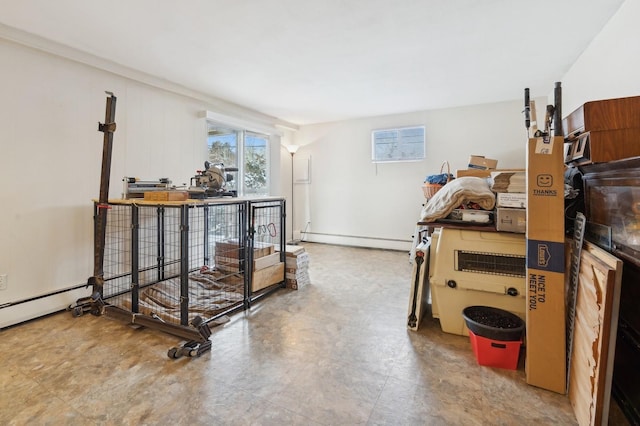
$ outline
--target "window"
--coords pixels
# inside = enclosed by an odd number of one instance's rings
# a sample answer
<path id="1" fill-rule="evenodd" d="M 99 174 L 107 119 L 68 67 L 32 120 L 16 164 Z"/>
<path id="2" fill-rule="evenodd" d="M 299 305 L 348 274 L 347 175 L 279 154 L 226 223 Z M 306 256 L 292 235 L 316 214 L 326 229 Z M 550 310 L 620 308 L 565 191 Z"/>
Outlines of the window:
<path id="1" fill-rule="evenodd" d="M 208 161 L 214 164 L 221 163 L 227 168 L 237 168 L 238 172 L 233 175 L 234 179 L 227 182 L 226 189 L 238 191 L 238 195 L 269 195 L 269 137 L 258 133 L 227 128 L 213 124 L 209 124 L 207 141 L 208 149 Z"/>
<path id="2" fill-rule="evenodd" d="M 425 155 L 425 126 L 417 126 L 415 127 L 409 127 L 389 129 L 377 130 L 372 131 L 372 162 L 418 161 L 424 159 Z"/>
<path id="3" fill-rule="evenodd" d="M 261 195 L 268 195 L 269 191 L 268 186 L 268 174 L 267 172 L 269 140 L 267 136 L 251 132 L 244 132 L 244 194 Z"/>

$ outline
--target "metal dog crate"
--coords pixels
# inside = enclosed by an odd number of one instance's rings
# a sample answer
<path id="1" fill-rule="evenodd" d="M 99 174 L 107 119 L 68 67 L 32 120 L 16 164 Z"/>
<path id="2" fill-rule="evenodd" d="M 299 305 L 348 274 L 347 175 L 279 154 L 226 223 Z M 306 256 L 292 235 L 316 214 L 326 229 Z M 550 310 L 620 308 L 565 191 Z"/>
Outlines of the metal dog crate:
<path id="1" fill-rule="evenodd" d="M 285 234 L 284 230 L 285 224 L 284 216 L 285 208 L 285 201 L 281 199 L 248 201 L 249 222 L 247 262 L 251 270 L 248 289 L 248 301 L 251 302 L 269 293 L 269 290 L 274 288 L 275 283 L 284 285 L 286 253 Z"/>
<path id="2" fill-rule="evenodd" d="M 201 342 L 209 337 L 197 329 L 226 314 L 248 308 L 256 298 L 284 286 L 284 218 L 284 199 L 249 200 L 220 198 L 194 201 L 174 202 L 156 202 L 137 200 L 115 200 L 109 202 L 107 220 L 104 257 L 104 283 L 101 296 L 105 304 L 105 313 L 133 323 L 159 328 L 167 332 Z M 256 252 L 259 248 L 269 246 L 271 251 L 270 264 L 266 275 L 264 252 Z M 259 288 L 252 284 L 254 279 L 260 282 Z"/>

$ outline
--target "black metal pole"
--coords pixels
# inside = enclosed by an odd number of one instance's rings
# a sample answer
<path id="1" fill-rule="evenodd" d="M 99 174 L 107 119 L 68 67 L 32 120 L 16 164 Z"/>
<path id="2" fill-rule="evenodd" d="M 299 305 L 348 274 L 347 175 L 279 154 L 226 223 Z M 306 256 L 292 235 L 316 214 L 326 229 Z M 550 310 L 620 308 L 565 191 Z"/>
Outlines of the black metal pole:
<path id="1" fill-rule="evenodd" d="M 132 282 L 131 289 L 131 310 L 134 314 L 139 312 L 139 288 L 140 290 L 139 281 L 140 277 L 139 250 L 139 207 L 135 204 L 131 206 L 131 278 Z"/>
<path id="2" fill-rule="evenodd" d="M 180 265 L 180 311 L 181 325 L 188 326 L 189 322 L 189 283 L 188 278 L 189 270 L 189 205 L 183 205 L 180 212 L 181 223 L 180 230 L 180 257 L 181 261 Z"/>
<path id="3" fill-rule="evenodd" d="M 561 82 L 556 82 L 554 89 L 554 102 L 555 106 L 554 113 L 554 136 L 564 136 L 563 130 L 562 119 L 562 99 Z"/>
<path id="4" fill-rule="evenodd" d="M 94 274 L 90 281 L 93 285 L 93 293 L 99 293 L 102 297 L 104 280 L 104 259 L 106 236 L 109 184 L 110 178 L 113 138 L 113 134 L 116 130 L 115 115 L 116 101 L 117 99 L 114 94 L 110 92 L 106 92 L 108 96 L 106 102 L 105 123 L 99 123 L 98 130 L 104 133 L 103 140 L 103 149 L 99 198 L 97 206 L 97 220 L 95 224 L 96 234 L 95 232 L 96 240 L 94 243 Z"/>

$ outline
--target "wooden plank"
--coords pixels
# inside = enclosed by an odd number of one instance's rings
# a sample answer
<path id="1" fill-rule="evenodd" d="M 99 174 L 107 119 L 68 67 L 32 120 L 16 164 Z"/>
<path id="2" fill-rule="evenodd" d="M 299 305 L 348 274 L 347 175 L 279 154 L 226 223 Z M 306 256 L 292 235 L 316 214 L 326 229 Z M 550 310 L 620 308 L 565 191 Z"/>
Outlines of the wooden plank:
<path id="1" fill-rule="evenodd" d="M 278 252 L 273 253 L 273 254 L 261 257 L 254 260 L 254 270 L 260 270 L 273 265 L 280 261 L 280 253 Z"/>
<path id="2" fill-rule="evenodd" d="M 608 419 L 613 371 L 614 355 L 616 343 L 622 275 L 623 262 L 619 259 L 596 246 L 590 243 L 586 243 L 584 249 L 591 253 L 606 264 L 608 268 L 606 281 L 601 281 L 606 283 L 605 290 L 606 288 L 607 299 L 601 299 L 605 307 L 604 311 L 603 324 L 608 325 L 603 328 L 603 333 L 601 347 L 600 381 L 596 398 L 597 407 L 601 413 L 595 421 L 602 422 L 602 419 Z"/>
<path id="3" fill-rule="evenodd" d="M 220 241 L 215 243 L 215 248 L 216 256 L 220 256 L 228 258 L 234 258 L 238 259 L 241 254 L 241 248 L 237 241 Z M 254 259 L 273 254 L 275 252 L 275 248 L 274 244 L 257 242 L 254 242 Z"/>
<path id="4" fill-rule="evenodd" d="M 284 280 L 284 261 L 266 268 L 254 271 L 252 276 L 251 287 L 252 292 L 255 292 L 281 282 Z"/>
<path id="5" fill-rule="evenodd" d="M 148 191 L 144 192 L 144 200 L 149 201 L 186 201 L 189 195 L 187 191 L 170 190 L 172 191 Z"/>
<path id="6" fill-rule="evenodd" d="M 605 251 L 586 241 L 582 250 L 581 257 L 576 301 L 573 346 L 571 354 L 571 368 L 569 384 L 569 397 L 579 425 L 598 425 L 608 418 L 613 362 L 613 356 L 609 356 L 609 351 L 615 348 L 620 285 L 622 270 L 622 262 Z"/>
<path id="7" fill-rule="evenodd" d="M 287 254 L 287 255 L 296 256 L 304 252 L 306 252 L 305 251 L 304 247 L 296 245 L 285 245 L 285 250 Z"/>
<path id="8" fill-rule="evenodd" d="M 575 374 L 577 378 L 574 382 L 575 387 L 570 390 L 570 398 L 577 418 L 582 419 L 580 424 L 596 424 L 595 419 L 599 416 L 595 399 L 597 395 L 599 369 L 602 325 L 603 311 L 604 307 L 597 300 L 598 289 L 603 285 L 602 274 L 597 272 L 602 268 L 607 268 L 596 257 L 588 253 L 581 257 L 580 284 L 577 296 L 576 313 L 575 346 L 572 355 L 572 375 Z"/>
<path id="9" fill-rule="evenodd" d="M 221 256 L 217 255 L 214 258 L 214 266 L 219 270 L 226 272 L 230 272 L 232 273 L 239 272 L 239 264 L 240 262 L 238 258 Z"/>

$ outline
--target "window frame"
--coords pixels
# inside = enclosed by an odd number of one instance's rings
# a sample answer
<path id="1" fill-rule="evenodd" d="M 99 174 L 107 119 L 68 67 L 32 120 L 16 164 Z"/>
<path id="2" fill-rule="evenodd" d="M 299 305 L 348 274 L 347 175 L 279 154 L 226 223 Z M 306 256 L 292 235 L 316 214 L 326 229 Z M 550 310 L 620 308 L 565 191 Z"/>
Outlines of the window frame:
<path id="1" fill-rule="evenodd" d="M 426 126 L 422 125 L 398 127 L 371 130 L 371 161 L 374 163 L 413 162 L 423 161 L 426 157 Z M 397 147 L 391 150 L 398 150 L 397 154 L 389 158 L 382 158 L 379 153 L 380 150 L 376 149 L 381 145 L 382 134 L 395 132 L 399 135 L 396 138 Z M 405 140 L 409 137 L 402 137 L 402 132 L 410 131 L 416 129 L 421 129 L 421 139 L 418 143 Z M 411 145 L 418 146 L 421 148 L 416 155 L 410 156 L 406 150 L 407 147 L 411 148 Z"/>
<path id="2" fill-rule="evenodd" d="M 207 150 L 206 157 L 207 162 L 212 160 L 209 158 L 211 146 L 210 141 L 211 133 L 213 129 L 219 129 L 231 133 L 235 133 L 236 137 L 235 156 L 236 154 L 236 164 L 225 164 L 225 166 L 232 167 L 237 167 L 238 171 L 236 176 L 237 180 L 235 184 L 238 196 L 254 195 L 259 196 L 269 195 L 271 192 L 271 182 L 270 178 L 271 168 L 270 158 L 271 140 L 270 135 L 268 134 L 253 130 L 237 128 L 217 121 L 207 120 L 206 143 Z M 264 192 L 249 191 L 246 185 L 246 166 L 245 168 L 247 151 L 246 146 L 246 140 L 247 134 L 265 139 L 265 171 L 265 179 Z"/>

